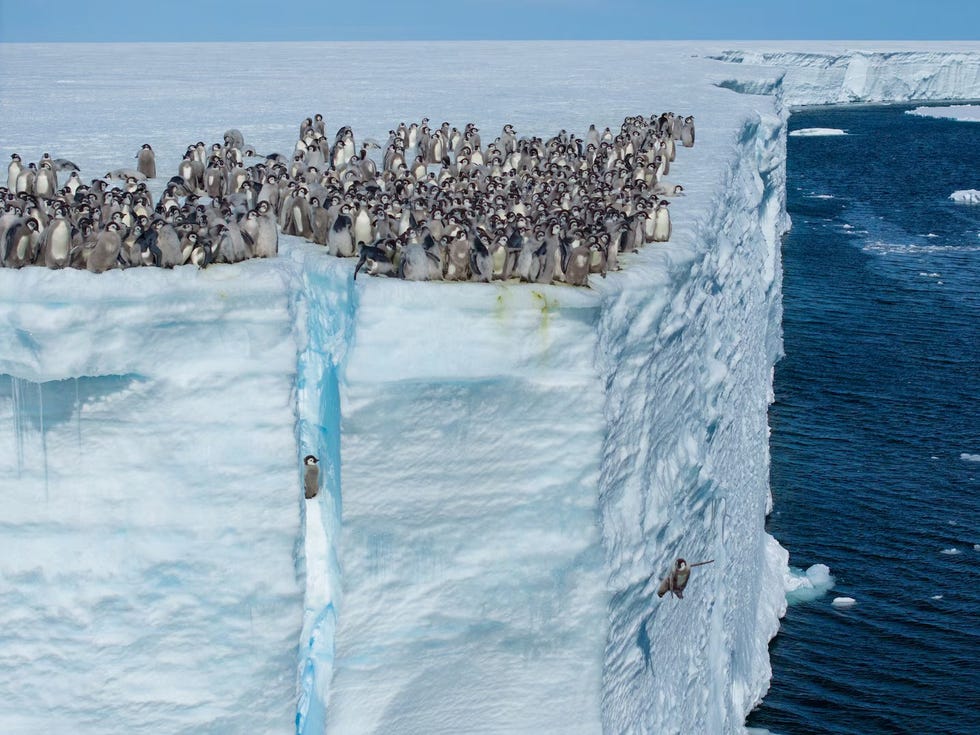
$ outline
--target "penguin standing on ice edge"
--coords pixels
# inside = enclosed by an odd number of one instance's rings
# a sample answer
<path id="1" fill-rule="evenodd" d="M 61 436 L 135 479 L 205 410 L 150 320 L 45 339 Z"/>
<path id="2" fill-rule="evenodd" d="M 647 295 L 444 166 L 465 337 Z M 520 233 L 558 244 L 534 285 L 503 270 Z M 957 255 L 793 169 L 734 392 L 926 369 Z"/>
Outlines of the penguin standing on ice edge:
<path id="1" fill-rule="evenodd" d="M 318 493 L 319 487 L 319 474 L 318 461 L 316 457 L 312 455 L 308 455 L 304 458 L 305 470 L 304 478 L 305 496 L 306 499 L 310 499 L 315 498 Z"/>

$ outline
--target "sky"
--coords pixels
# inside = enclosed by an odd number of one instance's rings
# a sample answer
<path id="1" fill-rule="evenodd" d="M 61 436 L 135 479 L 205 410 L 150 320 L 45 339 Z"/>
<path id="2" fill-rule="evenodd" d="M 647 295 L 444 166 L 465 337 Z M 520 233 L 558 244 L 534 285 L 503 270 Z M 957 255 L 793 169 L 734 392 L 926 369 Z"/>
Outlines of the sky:
<path id="1" fill-rule="evenodd" d="M 980 2 L 972 0 L 668 0 L 379 0 L 306 0 L 238 0 L 234 2 L 175 0 L 0 0 L 0 42 L 238 41 L 393 40 L 541 40 L 609 39 L 696 40 L 708 39 L 771 40 L 977 40 L 980 33 Z"/>

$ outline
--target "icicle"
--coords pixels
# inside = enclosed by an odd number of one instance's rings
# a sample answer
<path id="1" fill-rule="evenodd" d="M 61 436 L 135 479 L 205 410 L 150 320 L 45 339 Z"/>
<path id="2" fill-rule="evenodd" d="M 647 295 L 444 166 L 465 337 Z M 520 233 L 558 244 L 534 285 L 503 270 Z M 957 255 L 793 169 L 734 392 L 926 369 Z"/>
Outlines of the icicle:
<path id="1" fill-rule="evenodd" d="M 22 473 L 24 460 L 24 428 L 23 405 L 21 390 L 21 379 L 11 375 L 12 397 L 12 408 L 14 416 L 15 438 L 17 457 L 17 467 L 18 479 L 20 479 Z"/>
<path id="2" fill-rule="evenodd" d="M 36 383 L 38 390 L 38 403 L 39 425 L 41 440 L 42 458 L 44 469 L 45 497 L 47 502 L 49 499 L 48 469 L 46 443 L 46 436 L 44 420 L 43 383 Z"/>
<path id="3" fill-rule="evenodd" d="M 79 451 L 81 452 L 82 445 L 81 436 L 81 405 L 79 396 L 78 377 L 73 378 L 75 391 L 75 398 L 74 409 L 76 417 L 76 422 L 77 444 Z"/>

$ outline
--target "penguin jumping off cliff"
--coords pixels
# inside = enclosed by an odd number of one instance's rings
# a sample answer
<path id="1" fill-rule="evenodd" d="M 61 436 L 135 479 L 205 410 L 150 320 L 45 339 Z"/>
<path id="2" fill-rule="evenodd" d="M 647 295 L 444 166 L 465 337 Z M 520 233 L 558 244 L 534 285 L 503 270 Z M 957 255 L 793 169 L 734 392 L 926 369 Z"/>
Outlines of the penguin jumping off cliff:
<path id="1" fill-rule="evenodd" d="M 675 562 L 674 568 L 661 582 L 657 592 L 658 597 L 662 597 L 668 592 L 680 599 L 683 599 L 683 592 L 689 580 L 690 574 L 690 570 L 695 567 L 713 563 L 714 560 L 710 560 L 688 565 L 683 558 L 678 558 Z"/>

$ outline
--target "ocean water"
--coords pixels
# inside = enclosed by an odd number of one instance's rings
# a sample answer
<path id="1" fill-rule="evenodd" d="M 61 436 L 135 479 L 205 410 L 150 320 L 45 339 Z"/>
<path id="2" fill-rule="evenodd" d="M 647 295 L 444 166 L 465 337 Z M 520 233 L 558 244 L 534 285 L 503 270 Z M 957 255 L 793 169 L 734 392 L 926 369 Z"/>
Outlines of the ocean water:
<path id="1" fill-rule="evenodd" d="M 771 647 L 774 676 L 769 694 L 748 723 L 784 735 L 932 733 L 974 735 L 980 731 L 980 408 L 980 207 L 952 203 L 947 197 L 955 190 L 980 188 L 980 124 L 909 116 L 902 105 L 885 107 L 813 108 L 792 115 L 789 129 L 825 127 L 846 130 L 842 137 L 790 137 L 788 143 L 788 207 L 794 223 L 783 244 L 785 357 L 777 366 L 770 418 L 774 509 L 768 528 L 790 552 L 793 567 L 825 562 L 836 578 L 836 588 L 818 600 L 791 606 Z M 854 597 L 855 606 L 841 610 L 830 603 L 835 596 Z"/>

